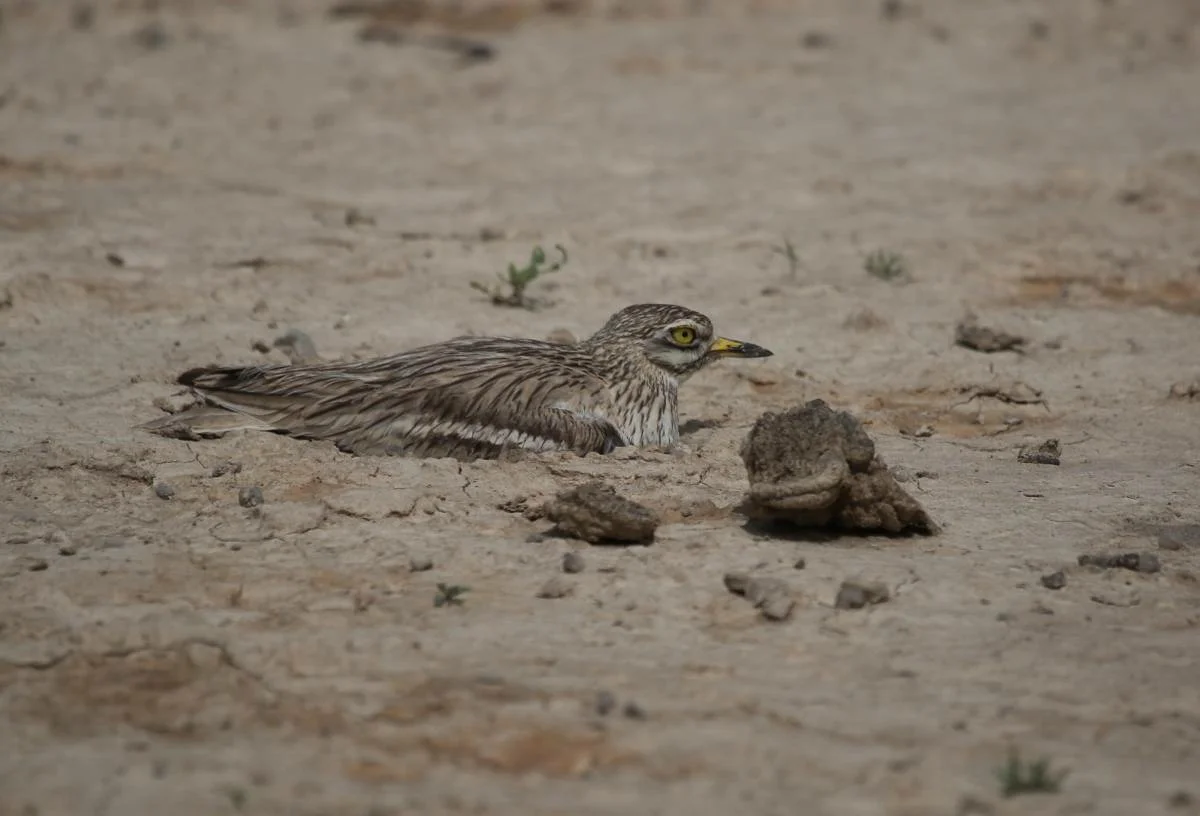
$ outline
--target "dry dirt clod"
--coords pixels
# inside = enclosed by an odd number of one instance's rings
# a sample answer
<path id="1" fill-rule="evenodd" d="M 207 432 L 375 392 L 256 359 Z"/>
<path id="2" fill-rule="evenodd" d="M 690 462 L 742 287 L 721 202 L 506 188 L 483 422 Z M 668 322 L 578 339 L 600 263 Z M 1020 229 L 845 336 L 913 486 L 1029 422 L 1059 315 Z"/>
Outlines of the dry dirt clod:
<path id="1" fill-rule="evenodd" d="M 162 396 L 154 398 L 152 402 L 153 406 L 166 413 L 171 414 L 179 413 L 195 405 L 197 401 L 195 396 L 189 391 L 185 390 L 168 396 Z"/>
<path id="2" fill-rule="evenodd" d="M 1160 571 L 1161 565 L 1157 556 L 1151 553 L 1124 553 L 1101 555 L 1085 554 L 1078 556 L 1078 565 L 1083 566 L 1092 566 L 1105 569 L 1121 568 L 1143 573 L 1155 573 Z"/>
<path id="3" fill-rule="evenodd" d="M 793 564 L 793 568 L 798 570 L 802 570 L 806 568 L 807 564 L 805 558 L 801 557 Z"/>
<path id="4" fill-rule="evenodd" d="M 599 481 L 591 481 L 579 487 L 561 492 L 546 505 L 546 517 L 555 523 L 557 531 L 592 543 L 609 542 L 643 543 L 652 541 L 659 522 L 658 515 L 652 510 L 621 496 L 611 486 Z"/>
<path id="5" fill-rule="evenodd" d="M 1064 588 L 1067 582 L 1065 573 L 1061 570 L 1042 576 L 1040 580 L 1041 584 L 1046 588 L 1052 590 L 1058 590 Z"/>
<path id="6" fill-rule="evenodd" d="M 559 599 L 567 596 L 573 593 L 574 589 L 574 584 L 569 580 L 562 576 L 554 576 L 545 582 L 537 592 L 536 597 L 542 599 Z"/>
<path id="7" fill-rule="evenodd" d="M 39 557 L 27 557 L 20 558 L 20 560 L 25 569 L 31 572 L 35 572 L 47 570 L 49 565 L 47 560 Z"/>
<path id="8" fill-rule="evenodd" d="M 886 585 L 879 582 L 851 579 L 843 582 L 838 591 L 835 601 L 835 608 L 842 609 L 860 609 L 866 606 L 884 603 L 890 600 L 891 595 Z"/>
<path id="9" fill-rule="evenodd" d="M 1029 464 L 1050 465 L 1059 466 L 1061 461 L 1061 445 L 1058 439 L 1049 439 L 1036 445 L 1023 446 L 1018 453 L 1017 458 L 1018 462 Z"/>
<path id="10" fill-rule="evenodd" d="M 782 621 L 789 618 L 796 604 L 790 588 L 785 582 L 779 579 L 753 577 L 745 573 L 733 572 L 726 574 L 723 579 L 725 587 L 731 592 L 742 596 L 761 612 L 764 618 L 773 621 Z"/>
<path id="11" fill-rule="evenodd" d="M 431 570 L 434 565 L 432 559 L 427 556 L 414 555 L 409 558 L 409 566 L 410 572 L 422 572 Z"/>
<path id="12" fill-rule="evenodd" d="M 210 469 L 210 478 L 219 478 L 226 475 L 241 473 L 243 466 L 240 462 L 234 461 L 225 461 L 217 464 Z"/>
<path id="13" fill-rule="evenodd" d="M 1171 398 L 1191 400 L 1200 399 L 1200 379 L 1189 382 L 1178 382 L 1173 384 L 1170 388 L 1169 394 Z"/>
<path id="14" fill-rule="evenodd" d="M 347 227 L 352 227 L 360 225 L 368 226 L 372 226 L 376 224 L 376 219 L 372 216 L 354 207 L 347 209 L 344 215 L 344 222 Z"/>
<path id="15" fill-rule="evenodd" d="M 584 557 L 579 553 L 571 551 L 564 554 L 562 561 L 562 568 L 564 572 L 571 574 L 575 574 L 583 572 L 587 566 Z"/>
<path id="16" fill-rule="evenodd" d="M 239 505 L 246 508 L 251 508 L 259 506 L 264 503 L 264 497 L 262 489 L 257 486 L 246 486 L 239 489 L 238 499 Z"/>
<path id="17" fill-rule="evenodd" d="M 897 534 L 911 532 L 934 535 L 939 529 L 921 506 L 899 484 L 876 451 L 873 442 L 855 417 L 845 411 L 835 411 L 819 398 L 781 413 L 767 412 L 760 417 L 742 445 L 741 456 L 747 470 L 750 489 L 740 509 L 753 520 L 782 520 L 801 527 L 830 527 Z"/>
<path id="18" fill-rule="evenodd" d="M 996 329 L 979 325 L 977 316 L 970 312 L 957 325 L 955 331 L 955 345 L 986 353 L 1015 350 L 1020 352 L 1028 342 L 1026 338 Z"/>
<path id="19" fill-rule="evenodd" d="M 174 487 L 167 483 L 160 482 L 154 485 L 154 494 L 160 499 L 165 500 L 169 500 L 175 497 L 176 491 Z"/>
<path id="20" fill-rule="evenodd" d="M 287 355 L 292 364 L 301 364 L 319 361 L 319 357 L 314 343 L 307 333 L 297 329 L 292 329 L 274 340 L 273 345 Z"/>

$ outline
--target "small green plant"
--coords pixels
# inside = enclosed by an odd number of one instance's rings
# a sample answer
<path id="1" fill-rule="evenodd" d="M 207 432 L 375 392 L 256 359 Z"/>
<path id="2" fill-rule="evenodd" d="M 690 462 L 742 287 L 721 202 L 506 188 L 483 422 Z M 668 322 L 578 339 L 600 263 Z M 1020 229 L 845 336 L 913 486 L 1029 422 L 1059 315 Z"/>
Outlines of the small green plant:
<path id="1" fill-rule="evenodd" d="M 1031 762 L 1022 761 L 1016 749 L 1010 751 L 1008 761 L 996 772 L 1001 788 L 1001 793 L 1006 798 L 1024 794 L 1037 793 L 1057 793 L 1068 772 L 1064 771 L 1051 772 L 1049 759 L 1044 758 Z"/>
<path id="2" fill-rule="evenodd" d="M 790 278 L 795 278 L 800 265 L 800 260 L 794 246 L 789 239 L 784 238 L 782 246 L 772 246 L 773 252 L 782 256 L 786 261 L 788 265 Z"/>
<path id="3" fill-rule="evenodd" d="M 885 281 L 897 281 L 908 277 L 908 265 L 906 260 L 901 254 L 887 250 L 875 250 L 868 254 L 864 260 L 864 269 L 869 275 Z"/>
<path id="4" fill-rule="evenodd" d="M 568 262 L 568 255 L 564 247 L 556 244 L 555 247 L 561 258 L 548 264 L 545 251 L 539 245 L 533 248 L 529 262 L 522 269 L 510 262 L 506 274 L 497 274 L 501 286 L 492 286 L 476 281 L 471 282 L 472 288 L 487 294 L 494 305 L 531 309 L 536 306 L 536 301 L 526 296 L 526 288 L 541 276 L 556 272 Z"/>
<path id="5" fill-rule="evenodd" d="M 462 606 L 465 602 L 462 596 L 471 589 L 462 585 L 450 585 L 443 583 L 438 583 L 434 601 L 434 607 L 453 606 Z"/>

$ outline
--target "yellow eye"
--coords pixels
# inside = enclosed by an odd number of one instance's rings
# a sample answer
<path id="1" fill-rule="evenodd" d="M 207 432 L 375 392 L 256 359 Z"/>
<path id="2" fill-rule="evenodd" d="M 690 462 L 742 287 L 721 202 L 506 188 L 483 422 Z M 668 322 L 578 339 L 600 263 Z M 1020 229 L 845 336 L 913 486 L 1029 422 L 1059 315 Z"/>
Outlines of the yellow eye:
<path id="1" fill-rule="evenodd" d="M 674 342 L 681 346 L 691 346 L 695 340 L 695 332 L 692 328 L 685 326 L 680 326 L 671 330 L 671 337 Z"/>

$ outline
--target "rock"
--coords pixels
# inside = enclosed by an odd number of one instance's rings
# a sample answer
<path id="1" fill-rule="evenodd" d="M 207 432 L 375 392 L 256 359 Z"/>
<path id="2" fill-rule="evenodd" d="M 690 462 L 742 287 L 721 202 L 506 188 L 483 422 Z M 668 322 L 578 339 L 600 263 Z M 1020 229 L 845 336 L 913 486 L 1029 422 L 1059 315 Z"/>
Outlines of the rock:
<path id="1" fill-rule="evenodd" d="M 1039 444 L 1022 447 L 1017 456 L 1018 462 L 1029 464 L 1052 465 L 1056 466 L 1060 465 L 1061 451 L 1061 445 L 1058 439 L 1049 439 Z"/>
<path id="2" fill-rule="evenodd" d="M 572 332 L 564 328 L 555 328 L 545 337 L 548 342 L 565 345 L 573 345 L 579 341 Z"/>
<path id="3" fill-rule="evenodd" d="M 881 604 L 890 600 L 890 592 L 886 586 L 879 582 L 870 582 L 852 579 L 843 582 L 839 588 L 835 601 L 835 608 L 842 609 L 859 609 L 869 605 Z"/>
<path id="4" fill-rule="evenodd" d="M 219 478 L 228 475 L 236 475 L 242 471 L 243 466 L 240 462 L 234 461 L 225 461 L 217 464 L 210 469 L 210 477 L 215 478 Z"/>
<path id="5" fill-rule="evenodd" d="M 1046 588 L 1052 590 L 1058 590 L 1064 588 L 1067 582 L 1066 576 L 1064 572 L 1061 570 L 1042 576 L 1040 580 L 1042 585 Z"/>
<path id="6" fill-rule="evenodd" d="M 1027 342 L 1026 338 L 995 329 L 979 325 L 977 316 L 969 313 L 957 325 L 955 331 L 955 345 L 986 353 L 1014 350 L 1021 351 Z"/>
<path id="7" fill-rule="evenodd" d="M 431 570 L 434 565 L 432 559 L 427 556 L 421 555 L 415 555 L 410 557 L 409 562 L 409 566 L 410 572 L 422 572 Z"/>
<path id="8" fill-rule="evenodd" d="M 239 505 L 246 508 L 252 508 L 262 505 L 265 499 L 261 488 L 257 486 L 246 486 L 239 489 L 238 499 Z"/>
<path id="9" fill-rule="evenodd" d="M 939 529 L 918 502 L 899 485 L 875 450 L 874 444 L 855 417 L 848 413 L 831 409 L 819 398 L 781 413 L 767 412 L 760 417 L 742 445 L 741 454 L 751 487 L 740 509 L 753 520 L 782 520 L 801 527 L 832 527 L 862 531 L 934 534 Z"/>
<path id="10" fill-rule="evenodd" d="M 612 487 L 599 481 L 591 481 L 579 487 L 561 492 L 545 506 L 546 517 L 555 523 L 557 531 L 592 543 L 609 542 L 643 543 L 652 541 L 660 519 L 654 511 L 619 495 Z"/>
<path id="11" fill-rule="evenodd" d="M 557 599 L 566 597 L 574 592 L 574 584 L 562 576 L 555 576 L 546 581 L 536 594 L 536 598 L 547 599 Z"/>
<path id="12" fill-rule="evenodd" d="M 565 553 L 562 559 L 562 568 L 565 573 L 574 574 L 585 571 L 586 563 L 584 557 L 580 554 L 574 551 Z"/>
<path id="13" fill-rule="evenodd" d="M 801 557 L 793 564 L 793 568 L 798 570 L 802 570 L 806 568 L 807 564 L 805 558 Z"/>
<path id="14" fill-rule="evenodd" d="M 1157 556 L 1151 553 L 1125 553 L 1104 555 L 1086 554 L 1078 556 L 1078 565 L 1083 566 L 1092 566 L 1105 569 L 1121 568 L 1144 573 L 1155 573 L 1160 571 L 1161 565 Z"/>
<path id="15" fill-rule="evenodd" d="M 737 572 L 725 573 L 723 580 L 725 587 L 731 592 L 742 596 L 758 609 L 765 619 L 773 621 L 782 621 L 789 618 L 796 604 L 789 586 L 783 580 L 766 577 L 760 578 Z"/>
<path id="16" fill-rule="evenodd" d="M 176 494 L 175 488 L 171 484 L 161 482 L 154 485 L 154 494 L 160 499 L 165 500 L 169 500 L 174 498 Z"/>

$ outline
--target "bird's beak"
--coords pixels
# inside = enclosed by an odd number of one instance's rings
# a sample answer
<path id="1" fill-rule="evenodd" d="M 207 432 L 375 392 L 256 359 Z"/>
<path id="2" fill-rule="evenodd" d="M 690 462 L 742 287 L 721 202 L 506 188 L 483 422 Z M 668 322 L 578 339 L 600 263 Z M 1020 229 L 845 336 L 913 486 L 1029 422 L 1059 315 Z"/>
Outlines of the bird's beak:
<path id="1" fill-rule="evenodd" d="M 708 354 L 721 357 L 760 358 L 773 356 L 773 352 L 760 346 L 750 343 L 730 339 L 722 337 L 718 337 L 709 348 Z"/>

